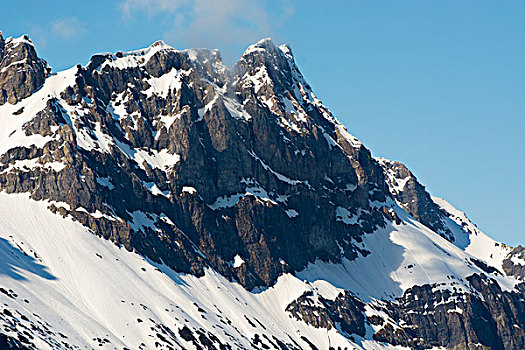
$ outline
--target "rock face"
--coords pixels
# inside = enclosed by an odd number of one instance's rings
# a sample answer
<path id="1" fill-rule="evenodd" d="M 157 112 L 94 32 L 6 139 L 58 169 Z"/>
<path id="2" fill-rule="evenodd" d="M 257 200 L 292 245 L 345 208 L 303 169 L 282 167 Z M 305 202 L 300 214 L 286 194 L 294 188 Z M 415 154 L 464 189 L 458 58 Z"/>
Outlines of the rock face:
<path id="1" fill-rule="evenodd" d="M 384 171 L 386 180 L 389 186 L 390 192 L 393 198 L 410 214 L 419 221 L 448 240 L 454 243 L 455 237 L 443 220 L 446 215 L 432 199 L 430 195 L 409 169 L 402 163 L 381 158 L 377 158 Z"/>
<path id="2" fill-rule="evenodd" d="M 277 279 L 286 273 L 295 274 L 315 263 L 333 264 L 348 275 L 348 267 L 365 266 L 374 271 L 374 264 L 351 265 L 354 261 L 396 249 L 400 258 L 381 260 L 383 272 L 391 278 L 405 255 L 415 255 L 398 244 L 396 232 L 409 223 L 427 249 L 443 258 L 457 255 L 453 268 L 465 272 L 462 279 L 446 274 L 450 284 L 435 284 L 424 270 L 428 283 L 411 287 L 380 300 L 339 287 L 328 297 L 313 287 L 286 302 L 282 311 L 286 317 L 317 330 L 334 331 L 348 339 L 373 341 L 419 349 L 442 347 L 453 349 L 525 349 L 524 285 L 502 289 L 499 283 L 525 279 L 525 248 L 502 250 L 502 259 L 488 263 L 478 256 L 458 250 L 457 236 L 446 219 L 457 222 L 455 230 L 467 235 L 483 235 L 473 225 L 441 208 L 403 163 L 373 158 L 369 150 L 344 128 L 314 94 L 297 67 L 290 47 L 276 45 L 267 38 L 248 48 L 231 70 L 223 65 L 219 52 L 203 49 L 178 51 L 158 41 L 144 50 L 94 55 L 88 64 L 52 75 L 45 61 L 38 57 L 29 37 L 5 40 L 0 36 L 0 191 L 9 193 L 29 193 L 34 200 L 46 200 L 52 212 L 74 219 L 96 234 L 177 272 L 203 276 L 208 268 L 254 292 L 275 286 Z M 176 344 L 179 338 L 199 348 L 232 348 L 208 330 L 185 326 L 174 331 L 159 323 L 154 326 L 162 337 Z M 292 338 L 267 337 L 265 325 L 245 315 L 248 324 L 259 331 L 249 340 L 253 348 L 303 348 Z M 22 324 L 12 313 L 0 319 L 14 330 Z M 0 344 L 26 346 L 10 337 L 0 337 Z M 387 245 L 374 235 L 390 228 Z M 417 261 L 402 267 L 407 271 L 416 271 L 421 264 Z M 221 322 L 238 331 L 235 324 L 221 318 Z M 312 338 L 301 337 L 313 349 Z M 406 212 L 419 222 L 416 228 Z M 205 312 L 197 305 L 203 319 Z M 105 338 L 96 340 L 105 345 Z"/>
<path id="3" fill-rule="evenodd" d="M 61 76 L 50 78 L 49 86 L 63 78 L 64 87 L 39 110 L 19 112 L 22 119 L 31 114 L 21 131 L 28 137 L 39 135 L 51 139 L 42 148 L 20 144 L 2 155 L 3 170 L 0 175 L 0 187 L 9 192 L 30 192 L 35 199 L 48 199 L 69 204 L 70 209 L 53 207 L 65 215 L 71 215 L 100 235 L 130 249 L 134 249 L 156 261 L 163 261 L 177 271 L 201 274 L 207 265 L 251 288 L 271 284 L 282 272 L 299 270 L 317 259 L 336 261 L 367 253 L 356 246 L 362 235 L 384 225 L 388 193 L 381 169 L 364 146 L 347 132 L 314 95 L 297 68 L 289 47 L 277 47 L 271 40 L 263 40 L 247 50 L 231 71 L 225 68 L 217 51 L 201 50 L 177 51 L 159 42 L 141 51 L 94 56 L 86 67 L 76 67 Z M 237 254 L 245 262 L 236 268 L 232 261 Z M 32 46 L 22 43 L 17 46 L 29 53 Z M 34 162 L 35 166 L 23 169 L 19 164 Z M 14 43 L 6 43 L 7 52 L 13 52 Z M 13 84 L 2 82 L 2 88 L 7 91 Z M 16 100 L 23 93 L 6 94 Z"/>
<path id="4" fill-rule="evenodd" d="M 412 287 L 396 300 L 372 304 L 367 306 L 374 311 L 366 311 L 364 303 L 348 292 L 340 294 L 333 300 L 327 300 L 321 297 L 315 297 L 310 291 L 288 305 L 286 310 L 294 317 L 315 327 L 330 329 L 337 326 L 340 331 L 350 335 L 365 336 L 365 325 L 372 325 L 376 330 L 372 338 L 380 342 L 412 349 L 430 349 L 441 347 L 448 349 L 485 349 L 489 350 L 504 349 L 522 349 L 525 345 L 525 332 L 523 328 L 525 321 L 525 289 L 523 283 L 514 292 L 503 291 L 496 281 L 484 275 L 474 274 L 465 279 L 470 289 L 466 293 L 455 288 L 448 289 L 436 284 Z"/>
<path id="5" fill-rule="evenodd" d="M 512 249 L 512 250 L 508 255 L 503 262 L 503 269 L 507 275 L 515 276 L 517 278 L 521 280 L 525 280 L 525 247 L 520 245 Z"/>
<path id="6" fill-rule="evenodd" d="M 349 292 L 342 293 L 333 300 L 326 299 L 322 297 L 315 298 L 313 292 L 307 292 L 287 306 L 286 310 L 296 318 L 305 322 L 317 328 L 325 328 L 328 330 L 336 328 L 350 336 L 353 334 L 363 337 L 365 336 L 365 327 L 364 304 Z"/>
<path id="7" fill-rule="evenodd" d="M 29 96 L 35 91 L 42 86 L 45 80 L 52 72 L 45 61 L 37 56 L 34 46 L 30 39 L 25 35 L 19 38 L 10 38 L 4 40 L 0 31 L 0 104 L 9 103 L 14 104 L 23 99 Z"/>
<path id="8" fill-rule="evenodd" d="M 376 340 L 409 347 L 413 349 L 427 349 L 435 347 L 442 347 L 449 349 L 522 349 L 525 345 L 525 333 L 522 328 L 525 320 L 525 307 L 523 303 L 524 291 L 522 287 L 516 292 L 503 292 L 497 282 L 483 275 L 473 275 L 468 278 L 471 288 L 471 293 L 459 293 L 448 290 L 440 290 L 438 286 L 425 285 L 420 287 L 414 287 L 406 291 L 402 298 L 385 305 L 385 309 L 389 315 L 400 327 L 396 328 L 387 326 L 377 332 L 374 336 Z"/>
<path id="9" fill-rule="evenodd" d="M 1 61 L 4 55 L 5 47 L 5 41 L 3 37 L 1 31 L 0 33 L 0 61 Z"/>

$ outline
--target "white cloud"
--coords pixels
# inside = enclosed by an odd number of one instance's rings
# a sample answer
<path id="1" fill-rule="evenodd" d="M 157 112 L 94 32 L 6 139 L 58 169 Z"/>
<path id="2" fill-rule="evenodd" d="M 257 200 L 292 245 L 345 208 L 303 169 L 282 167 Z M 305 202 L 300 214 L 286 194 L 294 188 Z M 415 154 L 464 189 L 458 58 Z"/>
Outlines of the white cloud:
<path id="1" fill-rule="evenodd" d="M 172 42 L 180 42 L 195 47 L 208 47 L 213 48 L 236 44 L 248 44 L 273 34 L 272 28 L 279 26 L 285 19 L 293 15 L 292 0 L 283 0 L 277 8 L 277 13 L 269 13 L 266 0 L 121 0 L 120 9 L 125 18 L 131 19 L 145 14 L 149 16 L 166 16 L 172 25 L 170 30 L 165 33 L 165 40 Z"/>
<path id="2" fill-rule="evenodd" d="M 55 20 L 51 24 L 51 33 L 56 36 L 65 39 L 73 39 L 79 37 L 87 31 L 86 26 L 82 21 L 75 17 L 69 17 L 67 18 L 63 18 Z"/>
<path id="3" fill-rule="evenodd" d="M 193 4 L 194 18 L 188 24 L 186 31 L 186 35 L 191 43 L 206 46 L 217 42 L 232 43 L 249 40 L 257 40 L 261 36 L 268 36 L 271 32 L 271 26 L 268 14 L 258 1 L 254 0 L 229 0 L 225 1 L 207 0 L 198 0 Z"/>

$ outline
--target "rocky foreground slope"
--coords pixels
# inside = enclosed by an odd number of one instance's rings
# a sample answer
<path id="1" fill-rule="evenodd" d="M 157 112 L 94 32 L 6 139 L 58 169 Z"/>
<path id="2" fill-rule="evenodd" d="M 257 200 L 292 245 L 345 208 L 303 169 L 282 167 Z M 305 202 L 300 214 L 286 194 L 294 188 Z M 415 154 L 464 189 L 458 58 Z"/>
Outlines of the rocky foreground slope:
<path id="1" fill-rule="evenodd" d="M 265 39 L 249 47 L 232 69 L 222 63 L 219 52 L 202 49 L 178 51 L 159 41 L 142 50 L 94 55 L 88 64 L 53 74 L 28 37 L 2 39 L 0 35 L 0 254 L 0 296 L 4 304 L 0 342 L 16 348 L 241 349 L 354 349 L 521 349 L 525 347 L 524 248 L 510 248 L 489 238 L 445 200 L 432 197 L 403 164 L 376 158 L 317 99 L 296 65 L 290 48 Z"/>

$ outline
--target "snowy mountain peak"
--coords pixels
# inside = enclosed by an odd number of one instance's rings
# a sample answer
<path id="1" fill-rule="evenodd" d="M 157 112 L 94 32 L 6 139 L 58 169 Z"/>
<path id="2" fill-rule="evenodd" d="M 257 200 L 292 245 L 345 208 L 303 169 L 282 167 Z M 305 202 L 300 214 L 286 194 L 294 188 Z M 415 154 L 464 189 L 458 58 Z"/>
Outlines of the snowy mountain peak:
<path id="1" fill-rule="evenodd" d="M 22 348 L 235 349 L 396 349 L 469 348 L 470 344 L 480 344 L 479 349 L 521 349 L 525 341 L 524 307 L 525 249 L 508 247 L 489 238 L 451 205 L 431 195 L 404 164 L 374 157 L 369 150 L 346 129 L 316 97 L 295 63 L 290 49 L 265 39 L 251 46 L 231 69 L 225 67 L 218 51 L 205 49 L 176 50 L 159 41 L 141 50 L 94 55 L 88 64 L 51 75 L 30 44 L 1 44 L 7 54 L 0 55 L 0 157 L 0 293 L 4 308 L 0 315 L 0 345 Z"/>
<path id="2" fill-rule="evenodd" d="M 241 56 L 237 65 L 238 65 L 244 61 L 254 64 L 278 67 L 287 65 L 289 60 L 293 64 L 293 57 L 291 54 L 291 50 L 288 45 L 277 46 L 271 38 L 265 38 L 254 44 L 249 46 Z"/>
<path id="3" fill-rule="evenodd" d="M 262 52 L 266 50 L 275 50 L 277 46 L 276 45 L 271 38 L 267 37 L 269 38 L 264 38 L 260 40 L 256 43 L 249 46 L 244 52 L 241 56 L 242 57 L 249 54 L 256 52 Z"/>
<path id="4" fill-rule="evenodd" d="M 10 44 L 14 46 L 16 46 L 20 44 L 26 44 L 31 46 L 35 46 L 33 42 L 28 35 L 22 35 L 19 37 L 9 37 L 6 39 L 5 40 L 6 44 Z"/>
<path id="5" fill-rule="evenodd" d="M 153 47 L 158 47 L 164 49 L 171 49 L 172 47 L 168 45 L 162 40 L 158 40 L 151 44 L 150 47 L 155 48 Z"/>

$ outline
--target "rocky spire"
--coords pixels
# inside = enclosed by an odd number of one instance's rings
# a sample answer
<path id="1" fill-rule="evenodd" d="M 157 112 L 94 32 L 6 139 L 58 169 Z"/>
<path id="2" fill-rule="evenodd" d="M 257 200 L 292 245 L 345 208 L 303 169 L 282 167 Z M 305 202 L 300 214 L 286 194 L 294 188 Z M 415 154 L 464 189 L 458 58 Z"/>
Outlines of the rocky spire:
<path id="1" fill-rule="evenodd" d="M 445 223 L 446 215 L 442 212 L 437 204 L 432 200 L 431 196 L 410 170 L 402 163 L 382 158 L 376 158 L 383 170 L 389 189 L 394 200 L 411 215 L 419 221 L 446 239 L 454 243 L 455 239 L 454 235 Z"/>
<path id="2" fill-rule="evenodd" d="M 5 41 L 2 35 L 2 31 L 0 29 L 0 63 L 3 57 L 5 44 Z"/>
<path id="3" fill-rule="evenodd" d="M 239 76 L 253 76 L 257 75 L 262 77 L 266 77 L 276 85 L 278 90 L 283 89 L 287 89 L 291 83 L 293 83 L 288 60 L 286 54 L 269 38 L 261 40 L 255 44 L 249 46 L 240 58 L 234 69 Z"/>
<path id="4" fill-rule="evenodd" d="M 30 95 L 35 91 L 42 86 L 46 78 L 50 75 L 51 71 L 45 60 L 39 58 L 32 42 L 27 35 L 17 38 L 9 38 L 4 41 L 0 34 L 0 105 L 7 102 L 14 104 Z"/>

